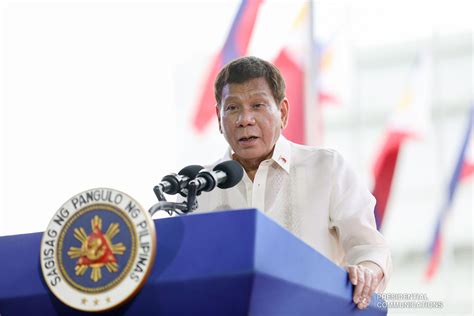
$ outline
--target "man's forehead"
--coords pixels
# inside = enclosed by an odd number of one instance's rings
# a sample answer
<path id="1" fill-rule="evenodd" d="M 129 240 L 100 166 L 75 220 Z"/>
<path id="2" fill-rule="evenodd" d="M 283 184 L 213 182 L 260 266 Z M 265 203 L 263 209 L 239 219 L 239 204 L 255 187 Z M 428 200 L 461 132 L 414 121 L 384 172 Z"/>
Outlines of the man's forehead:
<path id="1" fill-rule="evenodd" d="M 253 97 L 271 97 L 272 93 L 265 79 L 263 78 L 256 78 L 240 83 L 229 83 L 224 86 L 222 91 L 223 99 L 228 99 L 248 97 L 250 96 Z"/>

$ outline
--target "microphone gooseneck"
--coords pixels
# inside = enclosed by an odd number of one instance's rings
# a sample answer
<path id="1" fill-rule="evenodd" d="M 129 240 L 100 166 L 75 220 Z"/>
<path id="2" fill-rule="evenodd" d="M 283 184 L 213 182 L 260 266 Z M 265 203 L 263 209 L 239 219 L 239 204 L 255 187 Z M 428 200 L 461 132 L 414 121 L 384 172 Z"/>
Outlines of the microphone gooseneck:
<path id="1" fill-rule="evenodd" d="M 198 207 L 198 202 L 196 198 L 202 192 L 208 192 L 218 187 L 222 189 L 227 189 L 232 187 L 241 181 L 244 172 L 242 167 L 237 161 L 229 160 L 218 164 L 211 170 L 207 170 L 198 165 L 191 165 L 184 168 L 177 174 L 170 174 L 164 177 L 160 183 L 154 187 L 154 191 L 159 201 L 157 204 L 152 207 L 149 211 L 151 215 L 160 210 L 164 210 L 171 216 L 173 212 L 180 215 L 195 211 Z M 172 194 L 179 194 L 186 198 L 186 202 L 168 202 L 163 193 Z"/>

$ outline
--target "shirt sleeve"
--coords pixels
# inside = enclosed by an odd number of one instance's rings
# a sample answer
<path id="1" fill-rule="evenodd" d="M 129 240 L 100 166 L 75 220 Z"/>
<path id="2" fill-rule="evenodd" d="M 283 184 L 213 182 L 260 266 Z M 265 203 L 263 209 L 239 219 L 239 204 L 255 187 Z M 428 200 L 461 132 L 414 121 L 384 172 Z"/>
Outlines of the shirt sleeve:
<path id="1" fill-rule="evenodd" d="M 392 266 L 390 251 L 386 242 L 383 236 L 376 228 L 374 213 L 374 208 L 376 200 L 366 187 L 358 178 L 353 170 L 345 163 L 340 154 L 334 151 L 333 178 L 330 201 L 330 227 L 336 230 L 340 244 L 344 252 L 343 265 L 353 265 L 358 264 L 363 261 L 371 261 L 380 266 L 384 273 L 384 277 L 376 292 L 383 292 L 385 289 L 391 274 Z"/>

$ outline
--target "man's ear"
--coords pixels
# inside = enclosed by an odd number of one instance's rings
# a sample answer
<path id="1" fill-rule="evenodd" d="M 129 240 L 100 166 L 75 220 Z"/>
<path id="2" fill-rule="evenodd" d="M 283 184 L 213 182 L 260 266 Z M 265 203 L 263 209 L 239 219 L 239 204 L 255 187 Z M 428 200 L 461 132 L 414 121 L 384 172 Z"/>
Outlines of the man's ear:
<path id="1" fill-rule="evenodd" d="M 287 127 L 289 116 L 289 102 L 287 98 L 285 97 L 280 103 L 281 121 L 281 128 L 283 129 Z"/>
<path id="2" fill-rule="evenodd" d="M 222 134 L 223 133 L 221 123 L 220 112 L 220 108 L 219 104 L 215 104 L 216 113 L 218 121 L 219 131 Z"/>

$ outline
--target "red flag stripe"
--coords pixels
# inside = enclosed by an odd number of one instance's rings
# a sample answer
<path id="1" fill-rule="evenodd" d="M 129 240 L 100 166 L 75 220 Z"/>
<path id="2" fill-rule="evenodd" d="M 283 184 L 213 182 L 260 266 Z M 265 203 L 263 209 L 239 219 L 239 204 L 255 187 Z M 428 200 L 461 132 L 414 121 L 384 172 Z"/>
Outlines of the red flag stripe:
<path id="1" fill-rule="evenodd" d="M 465 181 L 469 179 L 474 173 L 474 162 L 464 161 L 460 176 L 460 181 Z"/>
<path id="2" fill-rule="evenodd" d="M 408 133 L 402 132 L 389 131 L 387 135 L 382 148 L 374 165 L 373 172 L 375 183 L 374 188 L 372 193 L 376 199 L 375 216 L 378 230 L 380 229 L 384 219 L 393 181 L 396 166 L 401 145 L 403 141 L 412 136 Z"/>
<path id="3" fill-rule="evenodd" d="M 197 109 L 193 118 L 193 126 L 198 132 L 202 132 L 208 124 L 210 120 L 214 117 L 215 113 L 215 107 L 213 106 L 216 103 L 214 95 L 213 83 L 221 67 L 222 63 L 222 52 L 216 56 L 212 67 L 209 72 L 206 80 L 204 85 L 202 89 L 203 92 L 201 96 L 198 104 Z"/>
<path id="4" fill-rule="evenodd" d="M 429 264 L 425 273 L 425 277 L 427 280 L 431 280 L 437 270 L 441 260 L 442 248 L 442 240 L 441 235 L 439 235 L 435 243 L 435 245 Z"/>
<path id="5" fill-rule="evenodd" d="M 290 103 L 289 121 L 287 126 L 283 133 L 284 136 L 290 140 L 297 143 L 304 144 L 305 142 L 304 117 L 304 111 L 303 107 L 304 103 L 304 75 L 303 71 L 299 65 L 291 59 L 286 49 L 282 49 L 277 57 L 274 61 L 275 66 L 279 69 L 286 82 L 286 95 Z"/>

